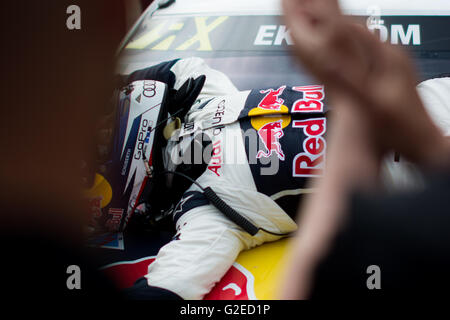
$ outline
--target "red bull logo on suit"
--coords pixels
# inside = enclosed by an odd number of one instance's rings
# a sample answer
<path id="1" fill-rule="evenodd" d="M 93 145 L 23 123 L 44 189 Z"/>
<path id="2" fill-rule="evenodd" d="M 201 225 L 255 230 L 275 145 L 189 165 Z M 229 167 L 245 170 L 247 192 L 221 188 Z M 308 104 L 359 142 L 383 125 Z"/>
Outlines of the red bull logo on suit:
<path id="1" fill-rule="evenodd" d="M 259 150 L 256 157 L 258 158 L 265 157 L 270 157 L 272 153 L 276 154 L 280 160 L 285 160 L 285 156 L 280 143 L 279 139 L 284 136 L 283 127 L 283 121 L 281 118 L 280 120 L 268 123 L 264 125 L 257 131 L 258 135 L 262 141 L 264 146 L 266 150 Z"/>
<path id="2" fill-rule="evenodd" d="M 286 87 L 287 86 L 282 86 L 276 90 L 272 89 L 265 90 L 261 90 L 260 93 L 265 94 L 267 94 L 265 96 L 258 105 L 257 107 L 262 109 L 271 110 L 281 110 L 281 108 L 284 102 L 284 100 L 278 97 L 283 93 L 283 92 Z"/>
<path id="3" fill-rule="evenodd" d="M 325 90 L 323 85 L 292 86 L 288 88 L 284 85 L 276 89 L 271 88 L 257 93 L 266 95 L 258 101 L 257 107 L 250 109 L 247 115 L 251 117 L 251 125 L 256 131 L 259 143 L 256 148 L 256 159 L 269 158 L 274 154 L 281 160 L 291 159 L 291 152 L 298 148 L 302 151 L 293 154 L 292 167 L 292 177 L 314 177 L 321 176 L 325 167 L 326 147 L 325 135 L 326 131 L 326 118 L 318 115 L 324 113 Z M 303 131 L 301 146 L 295 147 L 290 134 L 295 134 L 292 128 L 299 128 Z M 294 114 L 310 114 L 312 118 L 301 120 L 293 120 L 293 118 L 304 119 Z M 284 143 L 280 140 L 287 134 Z M 290 149 L 283 150 L 285 147 Z"/>

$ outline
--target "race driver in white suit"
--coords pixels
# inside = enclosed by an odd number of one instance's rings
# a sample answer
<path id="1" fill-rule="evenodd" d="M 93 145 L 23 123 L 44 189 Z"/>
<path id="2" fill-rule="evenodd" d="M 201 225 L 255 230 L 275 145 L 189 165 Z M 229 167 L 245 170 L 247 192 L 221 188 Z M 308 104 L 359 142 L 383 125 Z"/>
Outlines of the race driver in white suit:
<path id="1" fill-rule="evenodd" d="M 169 97 L 183 91 L 190 96 L 189 106 L 180 108 L 176 104 L 169 109 L 169 117 L 154 123 L 164 125 L 164 142 L 160 148 L 151 145 L 151 157 L 155 166 L 146 166 L 146 172 L 150 178 L 155 176 L 156 159 L 162 162 L 164 174 L 164 186 L 159 185 L 154 190 L 160 189 L 169 194 L 177 194 L 176 201 L 170 211 L 177 231 L 173 240 L 161 248 L 154 262 L 149 266 L 147 275 L 126 291 L 131 299 L 202 299 L 230 268 L 240 252 L 280 238 L 297 229 L 294 219 L 301 196 L 314 191 L 308 188 L 308 180 L 320 177 L 326 168 L 326 141 L 328 109 L 324 87 L 319 84 L 277 84 L 270 88 L 239 91 L 225 74 L 211 68 L 199 57 L 165 62 L 136 72 L 122 78 L 122 85 L 133 87 L 127 95 L 130 101 L 139 98 L 146 85 L 139 82 L 149 80 L 166 85 Z M 419 86 L 419 91 L 430 108 L 430 114 L 443 129 L 450 128 L 449 110 L 446 103 L 450 86 L 449 77 L 427 80 Z M 420 174 L 402 159 L 398 160 L 393 157 L 386 160 L 384 179 L 392 188 L 420 183 Z M 252 226 L 248 228 L 223 213 L 231 208 Z M 209 187 L 227 205 L 225 209 L 205 195 L 205 189 Z M 189 177 L 188 181 L 172 172 L 179 172 Z M 153 196 L 152 201 L 165 197 L 160 192 L 158 197 Z M 131 206 L 135 207 L 136 196 Z"/>

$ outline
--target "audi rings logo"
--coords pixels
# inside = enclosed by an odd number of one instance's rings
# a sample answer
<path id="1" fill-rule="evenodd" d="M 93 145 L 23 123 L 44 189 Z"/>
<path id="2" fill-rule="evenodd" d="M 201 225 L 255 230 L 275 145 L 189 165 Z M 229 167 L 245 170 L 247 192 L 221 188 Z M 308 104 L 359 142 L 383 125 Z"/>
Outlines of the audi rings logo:
<path id="1" fill-rule="evenodd" d="M 153 80 L 146 80 L 144 81 L 143 90 L 143 95 L 148 98 L 151 98 L 155 96 L 156 94 L 156 82 Z"/>

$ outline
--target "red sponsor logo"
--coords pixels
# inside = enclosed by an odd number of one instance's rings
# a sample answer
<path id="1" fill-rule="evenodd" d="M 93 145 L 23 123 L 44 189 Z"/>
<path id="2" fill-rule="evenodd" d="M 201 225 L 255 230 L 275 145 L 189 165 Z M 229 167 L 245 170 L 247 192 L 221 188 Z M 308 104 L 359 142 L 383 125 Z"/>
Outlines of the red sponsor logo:
<path id="1" fill-rule="evenodd" d="M 266 150 L 259 150 L 256 157 L 258 158 L 264 157 L 268 157 L 274 152 L 276 153 L 279 159 L 284 160 L 285 156 L 280 144 L 279 139 L 284 136 L 282 124 L 283 120 L 280 120 L 268 123 L 262 126 L 257 132 L 259 136 L 263 143 Z"/>
<path id="2" fill-rule="evenodd" d="M 106 227 L 111 231 L 115 231 L 119 229 L 120 223 L 124 210 L 122 209 L 110 208 L 108 211 L 109 217 L 110 215 L 110 219 L 108 219 L 106 223 Z"/>
<path id="3" fill-rule="evenodd" d="M 272 89 L 265 90 L 261 90 L 260 93 L 265 94 L 267 94 L 265 96 L 258 105 L 257 107 L 260 108 L 268 110 L 281 110 L 281 106 L 283 105 L 284 101 L 283 99 L 279 98 L 279 97 L 283 92 L 286 87 L 287 86 L 282 86 L 276 90 Z"/>
<path id="4" fill-rule="evenodd" d="M 309 113 L 314 112 L 323 112 L 323 99 L 325 98 L 324 85 L 312 85 L 310 86 L 299 86 L 291 88 L 295 91 L 303 93 L 303 98 L 298 100 L 293 103 L 292 109 L 292 113 L 300 113 L 305 112 Z"/>
<path id="5" fill-rule="evenodd" d="M 101 205 L 103 199 L 102 195 L 98 197 L 92 198 L 88 200 L 88 206 L 90 214 L 89 215 L 91 224 L 96 226 L 97 222 L 97 218 L 98 219 L 102 216 Z"/>
<path id="6" fill-rule="evenodd" d="M 209 164 L 208 169 L 213 172 L 219 177 L 220 177 L 219 169 L 221 168 L 222 164 L 222 153 L 221 140 L 220 140 L 213 143 L 212 156 Z"/>
<path id="7" fill-rule="evenodd" d="M 326 118 L 318 118 L 314 119 L 293 121 L 293 128 L 302 128 L 307 138 L 303 142 L 303 152 L 296 155 L 293 161 L 293 176 L 298 177 L 302 177 L 319 176 L 323 174 L 325 160 L 326 142 L 323 136 L 326 131 Z"/>

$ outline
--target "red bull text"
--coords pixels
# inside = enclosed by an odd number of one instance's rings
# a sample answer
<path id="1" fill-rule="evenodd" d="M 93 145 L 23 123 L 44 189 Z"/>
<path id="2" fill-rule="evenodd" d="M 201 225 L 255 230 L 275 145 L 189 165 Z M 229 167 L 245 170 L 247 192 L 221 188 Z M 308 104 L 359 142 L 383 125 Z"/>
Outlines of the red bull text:
<path id="1" fill-rule="evenodd" d="M 302 128 L 306 137 L 303 143 L 303 152 L 296 155 L 293 161 L 293 176 L 300 177 L 321 176 L 323 173 L 325 161 L 326 142 L 323 136 L 326 131 L 326 118 L 315 118 L 317 119 L 312 119 L 297 121 L 293 121 L 293 128 Z"/>
<path id="2" fill-rule="evenodd" d="M 325 98 L 324 87 L 323 85 L 313 85 L 309 86 L 301 86 L 291 87 L 295 91 L 303 93 L 303 98 L 298 100 L 293 103 L 292 113 L 300 113 L 323 112 L 323 99 Z"/>

